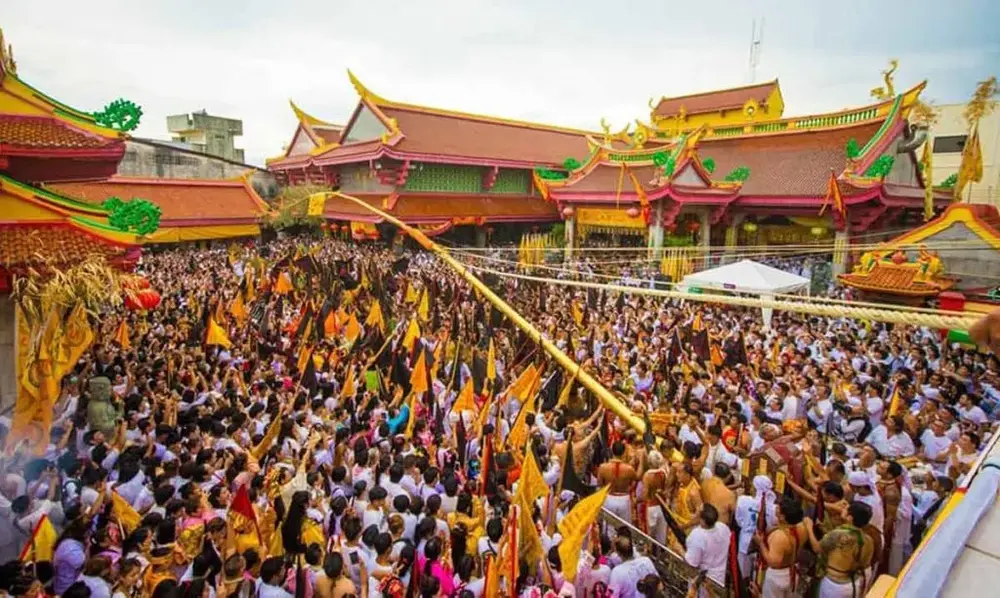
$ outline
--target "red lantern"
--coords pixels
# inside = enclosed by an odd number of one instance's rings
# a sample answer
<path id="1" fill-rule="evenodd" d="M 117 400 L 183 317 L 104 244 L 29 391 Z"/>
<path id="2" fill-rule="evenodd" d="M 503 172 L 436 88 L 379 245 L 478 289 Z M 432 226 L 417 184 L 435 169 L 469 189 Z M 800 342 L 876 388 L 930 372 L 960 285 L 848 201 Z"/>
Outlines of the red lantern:
<path id="1" fill-rule="evenodd" d="M 326 223 L 325 221 L 320 224 L 320 229 L 323 230 L 327 230 L 329 226 L 327 222 Z"/>
<path id="2" fill-rule="evenodd" d="M 575 212 L 574 208 L 571 206 L 567 206 L 562 209 L 562 213 L 563 217 L 568 219 L 569 218 L 573 217 L 573 216 Z"/>
<path id="3" fill-rule="evenodd" d="M 631 218 L 635 218 L 639 216 L 640 212 L 638 208 L 634 207 L 630 207 L 626 212 L 627 216 Z"/>
<path id="4" fill-rule="evenodd" d="M 136 311 L 142 309 L 142 306 L 139 301 L 137 296 L 130 294 L 126 294 L 124 300 L 125 307 L 130 311 Z"/>
<path id="5" fill-rule="evenodd" d="M 127 276 L 122 279 L 122 285 L 124 288 L 133 290 L 146 289 L 150 288 L 151 284 L 148 279 L 140 276 Z"/>
<path id="6" fill-rule="evenodd" d="M 143 309 L 150 310 L 158 307 L 162 299 L 160 294 L 155 290 L 150 288 L 140 290 L 136 295 L 139 302 Z"/>
<path id="7" fill-rule="evenodd" d="M 700 228 L 700 222 L 698 221 L 689 221 L 687 226 L 689 231 L 693 233 L 693 232 L 697 232 Z"/>

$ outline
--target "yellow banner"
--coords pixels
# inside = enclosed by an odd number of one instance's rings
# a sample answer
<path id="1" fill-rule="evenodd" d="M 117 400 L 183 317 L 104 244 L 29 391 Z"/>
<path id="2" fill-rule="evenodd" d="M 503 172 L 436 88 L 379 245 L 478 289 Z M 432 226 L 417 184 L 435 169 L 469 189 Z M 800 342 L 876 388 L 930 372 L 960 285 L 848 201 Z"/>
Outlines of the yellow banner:
<path id="1" fill-rule="evenodd" d="M 635 217 L 630 217 L 625 210 L 615 209 L 587 208 L 577 208 L 576 216 L 578 225 L 585 226 L 595 226 L 640 229 L 647 228 L 646 224 L 640 214 Z"/>
<path id="2" fill-rule="evenodd" d="M 322 216 L 325 209 L 326 193 L 316 193 L 309 196 L 307 214 L 309 216 Z"/>

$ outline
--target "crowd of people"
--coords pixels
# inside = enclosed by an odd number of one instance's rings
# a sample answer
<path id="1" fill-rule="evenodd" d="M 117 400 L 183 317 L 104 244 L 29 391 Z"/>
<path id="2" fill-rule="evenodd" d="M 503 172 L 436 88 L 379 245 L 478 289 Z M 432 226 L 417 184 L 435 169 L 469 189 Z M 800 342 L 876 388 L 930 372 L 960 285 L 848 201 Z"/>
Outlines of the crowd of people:
<path id="1" fill-rule="evenodd" d="M 683 558 L 694 571 L 689 595 L 710 595 L 717 587 L 755 589 L 765 596 L 861 596 L 878 573 L 898 574 L 922 534 L 994 430 L 1000 363 L 993 355 L 943 343 L 935 330 L 778 313 L 767 329 L 753 310 L 525 281 L 498 275 L 496 264 L 463 257 L 514 308 L 630 409 L 645 433 L 618 418 L 449 267 L 429 253 L 395 246 L 302 238 L 218 249 L 181 248 L 144 255 L 138 271 L 163 295 L 162 304 L 149 311 L 110 310 L 97 324 L 96 342 L 62 384 L 47 448 L 7 443 L 0 469 L 0 590 L 12 596 L 59 595 L 74 598 L 223 598 L 568 596 L 577 597 L 673 596 L 660 559 Z M 597 491 L 606 492 L 605 514 L 590 526 L 578 553 L 566 554 L 567 515 Z M 523 510 L 516 506 L 528 470 L 537 467 L 549 490 Z M 50 558 L 37 558 L 43 520 L 57 532 Z M 523 558 L 526 554 L 524 516 L 541 542 L 541 559 Z M 676 555 L 649 554 L 647 536 Z"/>

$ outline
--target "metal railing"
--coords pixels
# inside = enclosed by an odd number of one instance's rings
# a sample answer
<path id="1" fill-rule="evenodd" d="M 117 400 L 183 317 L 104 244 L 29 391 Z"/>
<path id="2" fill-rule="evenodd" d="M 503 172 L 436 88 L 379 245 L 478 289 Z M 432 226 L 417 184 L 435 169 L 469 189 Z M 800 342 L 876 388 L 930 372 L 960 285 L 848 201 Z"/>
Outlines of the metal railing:
<path id="1" fill-rule="evenodd" d="M 600 515 L 600 522 L 616 530 L 622 527 L 628 528 L 633 545 L 636 551 L 649 557 L 656 567 L 661 579 L 667 587 L 667 596 L 687 596 L 692 582 L 700 576 L 699 570 L 689 565 L 681 555 L 606 509 L 602 508 Z M 701 576 L 700 586 L 711 598 L 731 598 L 734 594 L 727 588 L 708 578 Z"/>

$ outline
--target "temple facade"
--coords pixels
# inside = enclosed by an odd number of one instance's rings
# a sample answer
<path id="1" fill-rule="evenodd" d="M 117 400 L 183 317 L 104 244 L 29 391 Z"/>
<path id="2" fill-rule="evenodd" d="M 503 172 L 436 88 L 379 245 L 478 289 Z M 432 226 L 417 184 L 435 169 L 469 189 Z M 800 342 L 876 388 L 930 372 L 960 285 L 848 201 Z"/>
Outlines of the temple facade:
<path id="1" fill-rule="evenodd" d="M 647 246 L 656 253 L 666 246 L 699 244 L 704 246 L 781 245 L 836 241 L 835 270 L 842 273 L 850 236 L 916 225 L 924 220 L 926 198 L 917 151 L 926 133 L 907 119 L 926 83 L 867 106 L 823 114 L 787 118 L 778 81 L 649 102 L 650 115 L 616 132 L 602 120 L 602 132 L 577 130 L 405 104 L 381 98 L 348 73 L 360 100 L 343 127 L 310 116 L 292 104 L 299 124 L 284 154 L 267 162 L 281 183 L 322 185 L 354 195 L 436 233 L 459 225 L 493 230 L 492 224 L 537 224 L 565 222 L 567 251 L 593 240 Z M 345 202 L 330 198 L 323 213 L 327 220 L 375 222 L 377 218 Z M 950 199 L 946 189 L 930 193 L 935 211 L 944 208 Z"/>

